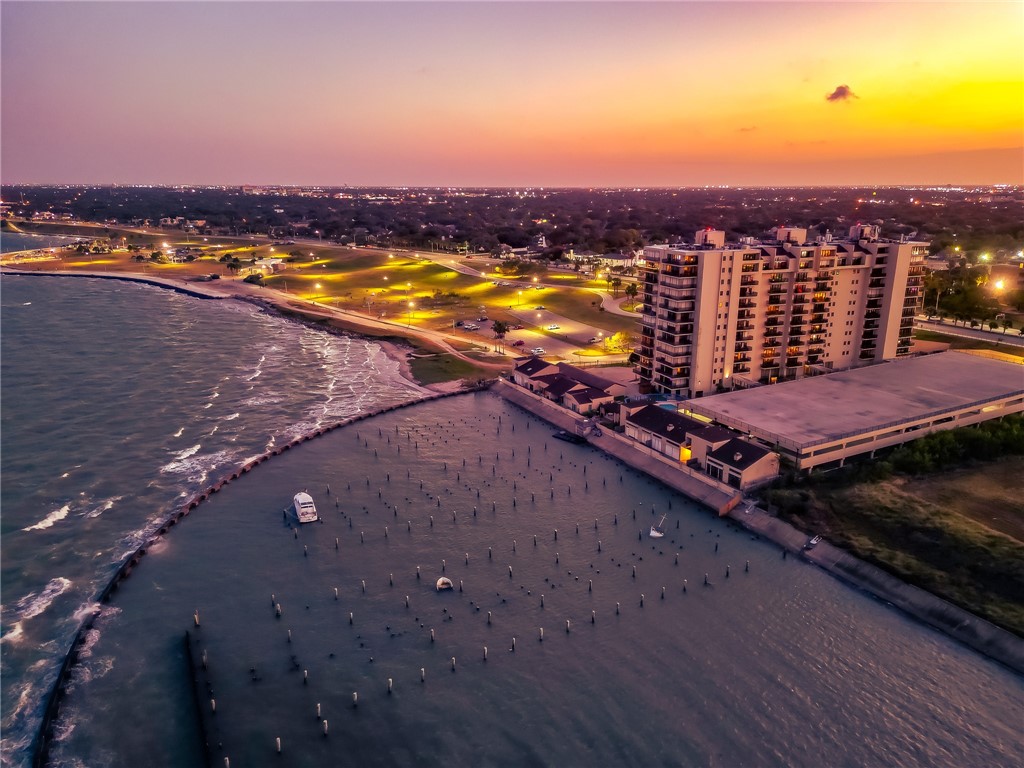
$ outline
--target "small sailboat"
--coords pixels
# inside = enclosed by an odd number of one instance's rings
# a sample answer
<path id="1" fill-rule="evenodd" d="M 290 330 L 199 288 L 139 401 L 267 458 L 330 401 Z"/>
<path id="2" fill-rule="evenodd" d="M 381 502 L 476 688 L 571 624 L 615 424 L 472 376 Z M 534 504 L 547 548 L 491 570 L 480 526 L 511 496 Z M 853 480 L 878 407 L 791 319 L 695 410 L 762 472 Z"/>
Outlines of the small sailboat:
<path id="1" fill-rule="evenodd" d="M 437 580 L 436 585 L 436 590 L 440 592 L 441 591 L 453 589 L 453 583 L 448 577 L 442 577 Z"/>
<path id="2" fill-rule="evenodd" d="M 665 536 L 664 524 L 667 514 L 662 517 L 660 522 L 656 525 L 652 525 L 649 532 L 649 536 L 652 538 L 661 538 Z"/>

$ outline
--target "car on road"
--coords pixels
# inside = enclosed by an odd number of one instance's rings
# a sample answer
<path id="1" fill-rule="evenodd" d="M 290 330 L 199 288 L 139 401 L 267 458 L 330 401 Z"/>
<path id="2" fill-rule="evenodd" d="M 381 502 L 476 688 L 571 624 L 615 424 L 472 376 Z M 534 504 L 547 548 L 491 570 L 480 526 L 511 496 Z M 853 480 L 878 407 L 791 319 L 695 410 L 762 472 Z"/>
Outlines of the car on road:
<path id="1" fill-rule="evenodd" d="M 509 330 L 520 330 L 524 329 L 524 326 L 520 324 L 513 324 L 508 326 Z"/>
<path id="2" fill-rule="evenodd" d="M 480 326 L 477 325 L 473 323 L 468 323 L 464 325 L 465 330 L 473 331 L 478 330 Z"/>
<path id="3" fill-rule="evenodd" d="M 545 306 L 541 305 L 538 305 L 533 309 L 538 310 L 545 310 Z"/>
<path id="4" fill-rule="evenodd" d="M 541 347 L 537 347 L 530 350 L 533 355 L 541 355 L 545 354 L 545 350 Z"/>
<path id="5" fill-rule="evenodd" d="M 512 345 L 513 346 L 517 347 L 521 347 L 525 345 L 525 341 L 521 339 L 513 342 Z"/>
<path id="6" fill-rule="evenodd" d="M 556 324 L 551 324 L 547 326 L 547 330 L 552 330 L 550 331 L 559 330 L 560 326 Z"/>
<path id="7" fill-rule="evenodd" d="M 592 337 L 588 340 L 588 344 L 593 344 L 601 342 L 603 340 L 599 337 Z"/>

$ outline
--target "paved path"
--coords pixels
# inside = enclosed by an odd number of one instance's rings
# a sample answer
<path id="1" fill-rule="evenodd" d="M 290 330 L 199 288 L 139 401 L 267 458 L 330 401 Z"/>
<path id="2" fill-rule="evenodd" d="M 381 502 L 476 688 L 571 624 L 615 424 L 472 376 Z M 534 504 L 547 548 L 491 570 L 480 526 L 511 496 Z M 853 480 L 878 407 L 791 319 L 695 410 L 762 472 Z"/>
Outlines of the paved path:
<path id="1" fill-rule="evenodd" d="M 915 322 L 915 327 L 925 330 L 941 333 L 945 335 L 984 341 L 1016 347 L 1024 347 L 1024 337 L 1019 334 L 1016 329 L 1009 330 L 1004 334 L 1001 330 L 997 331 L 959 326 L 955 326 L 951 323 L 943 323 L 917 318 Z"/>

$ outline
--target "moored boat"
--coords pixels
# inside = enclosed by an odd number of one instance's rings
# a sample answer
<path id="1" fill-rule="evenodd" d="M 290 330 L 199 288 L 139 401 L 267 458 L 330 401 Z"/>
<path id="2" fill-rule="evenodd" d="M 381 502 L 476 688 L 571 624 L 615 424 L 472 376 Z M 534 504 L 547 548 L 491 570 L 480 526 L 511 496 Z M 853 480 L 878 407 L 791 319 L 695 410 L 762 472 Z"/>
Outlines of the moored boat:
<path id="1" fill-rule="evenodd" d="M 436 590 L 440 592 L 441 591 L 453 589 L 453 583 L 448 577 L 442 577 L 437 580 L 436 585 Z"/>
<path id="2" fill-rule="evenodd" d="M 312 497 L 307 492 L 298 492 L 293 499 L 293 510 L 299 523 L 315 522 L 319 519 L 317 511 Z"/>
<path id="3" fill-rule="evenodd" d="M 649 532 L 649 536 L 652 538 L 661 538 L 665 536 L 664 523 L 667 515 L 663 515 L 661 521 L 656 525 L 652 525 Z"/>

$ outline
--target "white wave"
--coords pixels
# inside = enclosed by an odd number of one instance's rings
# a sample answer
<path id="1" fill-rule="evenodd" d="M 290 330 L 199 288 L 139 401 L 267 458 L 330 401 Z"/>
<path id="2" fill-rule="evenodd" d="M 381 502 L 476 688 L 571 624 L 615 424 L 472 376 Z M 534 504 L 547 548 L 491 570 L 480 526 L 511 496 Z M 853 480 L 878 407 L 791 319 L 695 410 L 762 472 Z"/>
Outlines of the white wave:
<path id="1" fill-rule="evenodd" d="M 59 509 L 52 512 L 39 522 L 33 525 L 23 528 L 22 531 L 43 530 L 52 527 L 55 523 L 67 517 L 70 511 L 70 502 Z"/>
<path id="2" fill-rule="evenodd" d="M 222 420 L 227 421 L 231 421 L 235 419 L 239 418 L 240 414 L 241 413 L 237 412 L 227 416 Z"/>
<path id="3" fill-rule="evenodd" d="M 181 461 L 190 457 L 198 452 L 202 448 L 201 444 L 197 444 L 178 453 L 175 457 L 175 461 Z"/>
<path id="4" fill-rule="evenodd" d="M 202 407 L 205 409 L 211 408 L 213 404 L 211 401 L 211 403 L 207 403 Z"/>
<path id="5" fill-rule="evenodd" d="M 65 478 L 69 477 L 70 472 L 66 472 L 61 475 L 61 479 L 65 479 Z"/>
<path id="6" fill-rule="evenodd" d="M 220 396 L 220 395 L 219 391 L 215 390 L 211 395 L 211 399 L 214 399 Z"/>
<path id="7" fill-rule="evenodd" d="M 215 434 L 219 429 L 219 425 L 215 425 L 209 433 L 207 433 L 207 436 L 211 436 Z"/>
<path id="8" fill-rule="evenodd" d="M 19 643 L 23 635 L 23 627 L 21 622 L 19 621 L 13 623 L 0 639 L 0 643 Z"/>
<path id="9" fill-rule="evenodd" d="M 28 306 L 32 304 L 32 302 L 25 302 L 24 301 L 23 306 Z"/>
<path id="10" fill-rule="evenodd" d="M 183 433 L 185 428 L 183 425 L 176 433 L 174 433 L 173 437 L 177 438 L 182 436 Z"/>
<path id="11" fill-rule="evenodd" d="M 44 612 L 56 598 L 65 592 L 72 584 L 71 580 L 61 577 L 52 578 L 40 594 L 30 593 L 16 602 L 15 607 L 20 613 L 18 618 L 22 621 L 30 619 Z"/>
<path id="12" fill-rule="evenodd" d="M 85 514 L 85 518 L 94 518 L 99 516 L 104 512 L 112 508 L 116 502 L 121 500 L 124 496 L 116 496 L 106 500 L 92 510 Z"/>

